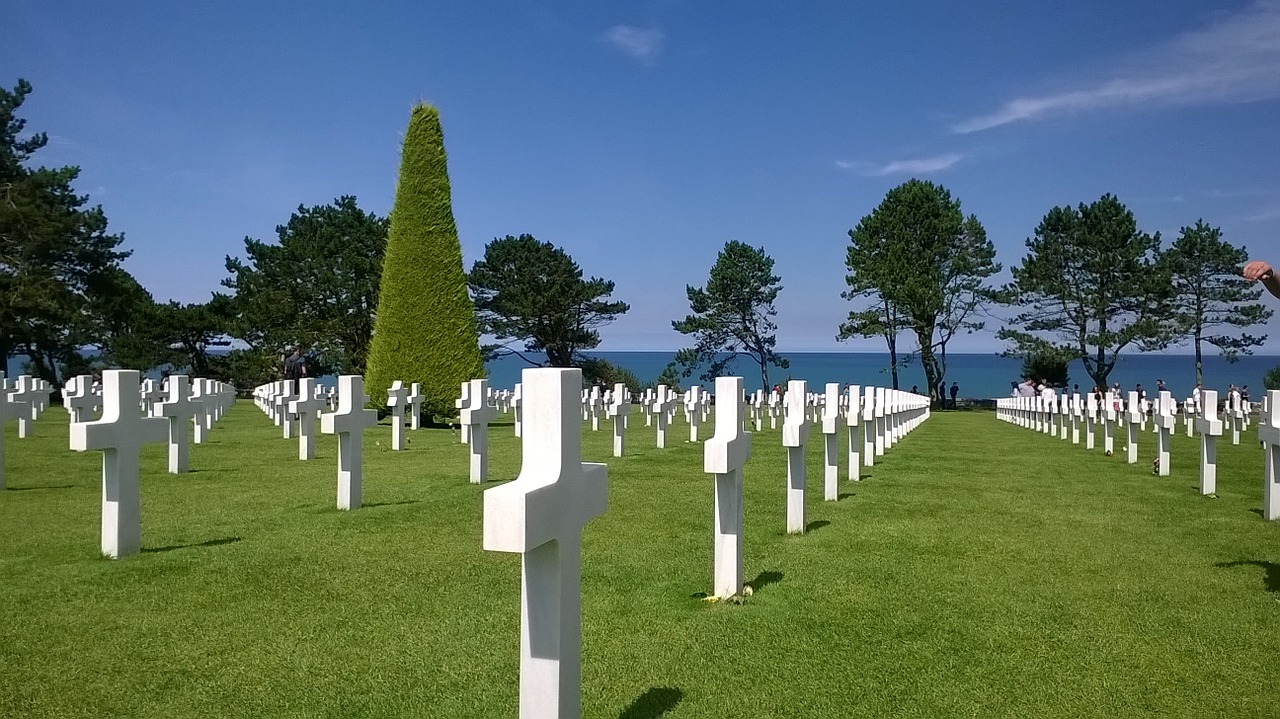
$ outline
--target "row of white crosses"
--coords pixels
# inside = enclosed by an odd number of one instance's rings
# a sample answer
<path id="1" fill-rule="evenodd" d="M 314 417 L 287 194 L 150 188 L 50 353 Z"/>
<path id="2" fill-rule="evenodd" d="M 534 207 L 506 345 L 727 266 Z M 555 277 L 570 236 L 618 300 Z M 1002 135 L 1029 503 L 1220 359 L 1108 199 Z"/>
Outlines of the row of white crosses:
<path id="1" fill-rule="evenodd" d="M 188 393 L 186 376 L 174 375 L 168 378 L 168 401 L 155 403 L 155 416 L 144 415 L 141 388 L 141 373 L 136 370 L 104 370 L 102 382 L 102 417 L 92 421 L 73 421 L 70 426 L 70 448 L 76 451 L 103 450 L 101 550 L 106 557 L 117 558 L 140 551 L 141 530 L 140 511 L 139 453 L 142 445 L 166 440 L 170 442 L 169 469 L 173 473 L 186 472 L 186 423 L 191 419 L 198 435 L 206 417 L 218 417 L 227 404 L 228 388 L 233 399 L 235 390 L 214 382 L 211 386 L 200 380 L 196 384 L 205 391 Z"/>
<path id="2" fill-rule="evenodd" d="M 607 508 L 607 466 L 582 462 L 581 439 L 584 418 L 580 369 L 532 369 L 524 371 L 521 385 L 526 423 L 522 439 L 523 461 L 517 480 L 484 492 L 483 546 L 487 550 L 522 554 L 519 715 L 524 719 L 580 717 L 581 569 L 581 539 L 584 526 Z M 743 425 L 752 403 L 744 402 L 742 377 L 720 377 L 715 384 L 715 434 L 704 443 L 704 469 L 714 477 L 714 597 L 727 597 L 742 593 L 742 470 L 751 453 L 751 438 Z M 856 467 L 864 409 L 870 426 L 871 454 L 890 446 L 928 416 L 928 398 L 877 388 L 852 388 L 842 397 L 838 383 L 827 385 L 819 418 L 824 433 L 834 438 L 842 411 L 855 441 L 849 447 Z M 789 383 L 784 431 L 790 486 L 803 490 L 803 449 L 814 417 L 803 380 Z M 675 399 L 664 384 L 639 398 L 657 423 L 661 444 Z M 630 402 L 624 387 L 617 385 L 607 405 L 607 416 L 615 418 L 615 455 L 619 454 Z M 690 423 L 701 421 L 702 408 L 691 402 Z M 482 396 L 479 386 L 473 386 L 468 397 Z M 796 524 L 789 507 L 789 526 Z M 798 524 L 803 529 L 803 505 Z"/>
<path id="3" fill-rule="evenodd" d="M 18 438 L 27 438 L 32 435 L 33 425 L 49 406 L 49 402 L 53 389 L 47 381 L 30 375 L 21 375 L 14 381 L 6 380 L 0 372 L 0 393 L 7 396 L 6 401 L 24 407 L 23 411 L 14 416 L 18 424 Z"/>
<path id="4" fill-rule="evenodd" d="M 1137 462 L 1137 434 L 1146 420 L 1146 407 L 1135 392 L 1129 392 L 1126 403 L 1115 392 L 1107 392 L 1100 407 L 1095 396 L 1090 395 L 1082 401 L 1081 395 L 1004 398 L 997 400 L 997 415 L 1001 420 L 1054 435 L 1054 426 L 1062 428 L 1061 437 L 1067 439 L 1066 425 L 1070 421 L 1072 444 L 1080 444 L 1079 425 L 1083 419 L 1085 433 L 1085 448 L 1091 450 L 1095 447 L 1094 430 L 1099 423 L 1102 427 L 1104 450 L 1108 455 L 1114 452 L 1114 436 L 1121 423 L 1127 426 L 1126 459 L 1131 465 Z M 1201 445 L 1200 487 L 1203 495 L 1216 492 L 1216 438 L 1223 434 L 1223 423 L 1218 417 L 1217 391 L 1205 390 L 1202 394 L 1201 410 L 1194 422 L 1202 438 Z M 1157 441 L 1155 464 L 1157 474 L 1167 477 L 1170 473 L 1170 443 L 1176 420 L 1176 403 L 1169 392 L 1163 391 L 1158 394 L 1152 415 Z"/>

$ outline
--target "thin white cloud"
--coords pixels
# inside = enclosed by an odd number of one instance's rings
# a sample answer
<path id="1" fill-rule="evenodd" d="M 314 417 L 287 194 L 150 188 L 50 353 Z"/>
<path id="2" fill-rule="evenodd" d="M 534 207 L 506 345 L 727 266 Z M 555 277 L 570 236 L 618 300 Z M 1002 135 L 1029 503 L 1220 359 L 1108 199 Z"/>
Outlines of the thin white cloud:
<path id="1" fill-rule="evenodd" d="M 893 175 L 926 174 L 941 171 L 949 168 L 964 159 L 964 155 L 957 153 L 950 153 L 932 157 L 900 160 L 896 160 L 883 165 L 874 165 L 837 161 L 836 164 L 840 169 L 859 172 L 864 175 L 878 177 Z"/>
<path id="2" fill-rule="evenodd" d="M 1119 106 L 1195 105 L 1250 102 L 1280 97 L 1280 2 L 1266 0 L 1198 30 L 1188 32 L 1123 61 L 1114 71 L 1084 86 L 1044 95 L 1014 98 L 993 112 L 958 122 L 951 127 L 955 133 L 971 133 L 1013 123 Z"/>
<path id="3" fill-rule="evenodd" d="M 646 62 L 653 62 L 661 51 L 666 34 L 659 28 L 647 28 L 625 25 L 616 25 L 606 30 L 601 36 L 601 40 L 611 45 L 616 49 L 636 59 Z"/>

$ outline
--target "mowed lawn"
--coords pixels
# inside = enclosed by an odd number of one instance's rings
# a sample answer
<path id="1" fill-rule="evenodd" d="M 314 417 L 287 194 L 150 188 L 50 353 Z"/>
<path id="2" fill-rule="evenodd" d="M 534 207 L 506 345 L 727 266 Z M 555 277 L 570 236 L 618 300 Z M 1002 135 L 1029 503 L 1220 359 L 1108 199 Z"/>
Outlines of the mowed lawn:
<path id="1" fill-rule="evenodd" d="M 634 719 L 657 717 L 1260 717 L 1280 715 L 1280 527 L 1260 518 L 1262 453 L 1251 430 L 1238 447 L 1220 442 L 1218 495 L 1202 498 L 1197 491 L 1198 441 L 1176 434 L 1171 478 L 1151 475 L 1154 436 L 1143 432 L 1138 465 L 1000 422 L 989 412 L 939 412 L 855 482 L 843 481 L 839 502 L 822 502 L 821 434 L 810 435 L 807 535 L 785 535 L 785 463 L 780 430 L 757 433 L 745 480 L 745 574 L 756 590 L 743 606 L 699 601 L 711 584 L 712 482 L 682 420 L 670 431 L 668 450 L 655 450 L 654 431 L 633 415 L 626 458 L 613 459 L 608 422 L 597 433 L 584 424 L 584 459 L 609 464 L 609 510 L 586 529 L 583 551 L 583 716 Z M 467 481 L 467 449 L 450 429 L 413 431 L 408 451 L 391 453 L 386 423 L 365 434 L 364 509 L 335 510 L 336 439 L 321 437 L 316 459 L 307 463 L 252 404 L 242 400 L 191 455 L 191 474 L 167 475 L 164 445 L 148 446 L 142 460 L 143 553 L 117 562 L 99 557 L 101 454 L 68 452 L 66 414 L 55 407 L 36 426 L 34 439 L 17 440 L 14 422 L 5 424 L 7 490 L 0 493 L 0 717 L 513 717 L 517 716 L 520 557 L 482 551 L 482 490 Z M 519 472 L 520 447 L 506 418 L 491 430 L 490 478 L 508 480 Z"/>

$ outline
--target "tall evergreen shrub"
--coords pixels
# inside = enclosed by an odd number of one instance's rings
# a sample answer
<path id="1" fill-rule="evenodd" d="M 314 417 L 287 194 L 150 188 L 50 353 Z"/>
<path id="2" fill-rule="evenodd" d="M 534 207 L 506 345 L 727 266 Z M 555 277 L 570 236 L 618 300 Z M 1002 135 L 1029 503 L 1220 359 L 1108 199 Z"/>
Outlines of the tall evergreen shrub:
<path id="1" fill-rule="evenodd" d="M 373 337 L 367 364 L 366 389 L 376 407 L 385 404 L 387 388 L 396 380 L 421 383 L 426 415 L 452 415 L 462 382 L 485 376 L 480 352 L 474 308 L 468 292 L 454 217 L 442 133 L 437 109 L 421 103 L 413 108 L 404 143 L 399 179 L 391 217 Z"/>

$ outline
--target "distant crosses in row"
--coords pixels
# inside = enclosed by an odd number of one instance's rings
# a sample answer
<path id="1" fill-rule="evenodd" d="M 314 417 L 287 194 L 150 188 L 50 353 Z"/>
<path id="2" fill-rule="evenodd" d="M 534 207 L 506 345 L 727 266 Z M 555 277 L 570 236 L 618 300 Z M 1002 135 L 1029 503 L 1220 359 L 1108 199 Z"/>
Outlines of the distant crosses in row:
<path id="1" fill-rule="evenodd" d="M 614 386 L 608 409 L 608 414 L 613 420 L 613 457 L 622 457 L 625 449 L 625 437 L 632 406 L 628 397 L 625 384 L 619 383 Z"/>
<path id="2" fill-rule="evenodd" d="M 4 458 L 5 453 L 3 426 L 9 419 L 20 420 L 29 412 L 28 403 L 20 398 L 17 394 L 7 391 L 7 382 L 2 371 L 0 373 L 0 489 L 4 489 L 5 485 Z"/>
<path id="3" fill-rule="evenodd" d="M 404 386 L 402 380 L 395 380 L 388 390 L 386 403 L 391 412 L 391 450 L 396 451 L 404 450 L 405 445 L 405 412 L 408 402 L 409 391 Z"/>
<path id="4" fill-rule="evenodd" d="M 822 432 L 824 436 L 824 498 L 828 501 L 837 501 L 839 494 L 838 436 L 840 415 L 840 383 L 827 383 L 825 387 L 824 401 L 821 417 Z"/>

